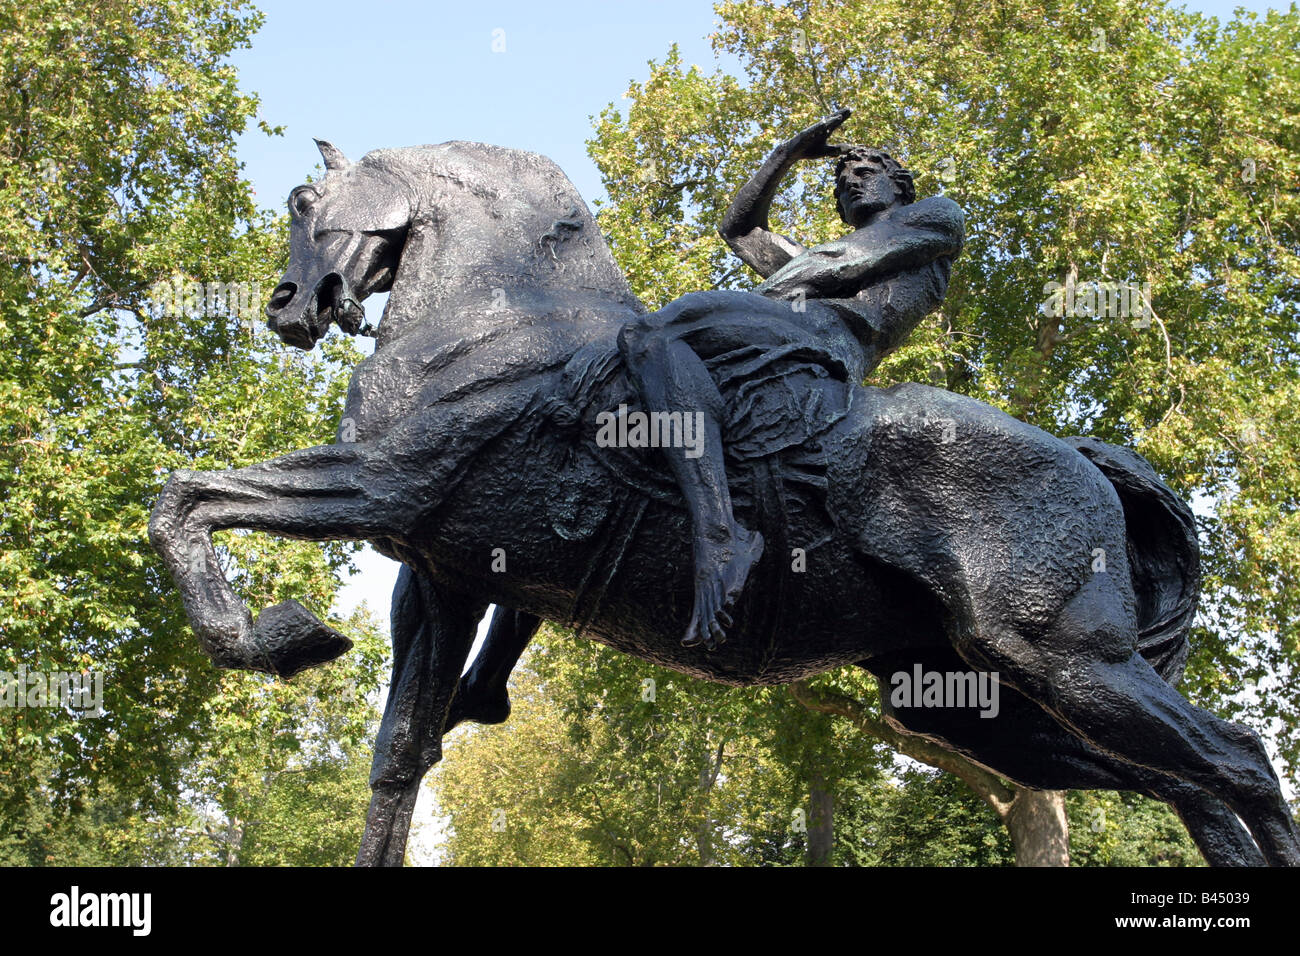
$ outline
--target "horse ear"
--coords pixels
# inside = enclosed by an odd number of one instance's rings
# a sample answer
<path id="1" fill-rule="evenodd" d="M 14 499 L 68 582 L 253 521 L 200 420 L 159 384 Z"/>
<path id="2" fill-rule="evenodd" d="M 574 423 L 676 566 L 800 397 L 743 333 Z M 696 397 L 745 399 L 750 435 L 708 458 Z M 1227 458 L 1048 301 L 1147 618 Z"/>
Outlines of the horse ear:
<path id="1" fill-rule="evenodd" d="M 318 147 L 325 162 L 326 170 L 341 170 L 351 164 L 339 149 L 327 141 L 316 139 L 314 141 Z"/>

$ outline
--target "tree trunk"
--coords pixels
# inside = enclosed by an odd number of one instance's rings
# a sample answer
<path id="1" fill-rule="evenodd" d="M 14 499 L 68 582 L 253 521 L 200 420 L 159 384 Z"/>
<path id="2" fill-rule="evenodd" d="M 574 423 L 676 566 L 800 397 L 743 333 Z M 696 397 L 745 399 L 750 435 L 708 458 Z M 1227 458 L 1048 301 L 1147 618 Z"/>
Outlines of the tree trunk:
<path id="1" fill-rule="evenodd" d="M 225 867 L 233 867 L 238 865 L 238 856 L 241 848 L 244 827 L 242 821 L 232 816 L 228 818 L 225 845 Z"/>
<path id="2" fill-rule="evenodd" d="M 1064 867 L 1069 865 L 1069 834 L 1065 808 L 1065 791 L 1037 791 L 1016 787 L 1016 794 L 1003 820 L 1013 842 L 1017 867 Z"/>
<path id="3" fill-rule="evenodd" d="M 812 779 L 809 786 L 810 808 L 807 837 L 807 866 L 831 866 L 833 851 L 833 827 L 834 795 L 824 778 L 818 773 Z"/>
<path id="4" fill-rule="evenodd" d="M 701 769 L 699 784 L 699 810 L 700 816 L 694 828 L 700 866 L 712 866 L 716 863 L 714 843 L 714 822 L 711 817 L 710 804 L 710 796 L 718 777 L 724 760 L 727 738 L 723 738 L 711 759 L 706 758 Z"/>
<path id="5" fill-rule="evenodd" d="M 695 825 L 695 837 L 700 866 L 706 867 L 715 865 L 715 861 L 713 842 L 713 823 L 707 816 Z"/>
<path id="6" fill-rule="evenodd" d="M 816 712 L 835 714 L 848 718 L 865 733 L 889 743 L 902 753 L 929 765 L 955 774 L 992 808 L 1009 832 L 1015 849 L 1017 866 L 1069 866 L 1069 837 L 1063 791 L 1034 791 L 1007 784 L 995 774 L 926 738 L 907 733 L 872 714 L 866 704 L 841 694 L 813 691 L 805 681 L 790 684 L 791 693 L 801 705 Z M 811 866 L 814 822 L 809 823 L 809 862 Z M 829 862 L 830 817 L 827 813 L 827 858 Z"/>

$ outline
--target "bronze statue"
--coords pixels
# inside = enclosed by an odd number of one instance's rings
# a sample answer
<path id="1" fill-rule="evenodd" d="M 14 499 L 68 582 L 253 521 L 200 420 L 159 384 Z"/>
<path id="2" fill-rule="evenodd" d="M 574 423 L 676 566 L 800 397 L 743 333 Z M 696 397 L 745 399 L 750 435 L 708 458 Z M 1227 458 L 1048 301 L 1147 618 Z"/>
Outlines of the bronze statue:
<path id="1" fill-rule="evenodd" d="M 962 706 L 910 707 L 881 698 L 887 717 L 1031 788 L 1139 790 L 1172 804 L 1211 864 L 1300 863 L 1300 842 L 1263 746 L 1253 733 L 1192 706 L 1176 692 L 1200 585 L 1193 515 L 1137 454 L 1087 438 L 1060 440 L 977 401 L 919 384 L 864 389 L 860 377 L 939 303 L 961 241 L 961 215 L 948 200 L 910 202 L 908 177 L 884 152 L 826 144 L 842 113 L 785 144 L 733 204 L 723 235 L 767 280 L 753 292 L 698 292 L 649 315 L 627 286 L 583 200 L 555 164 L 535 154 L 466 142 L 372 152 L 354 164 L 323 142 L 327 176 L 293 191 L 290 266 L 267 307 L 272 326 L 287 343 L 310 349 L 332 324 L 363 330 L 365 296 L 390 290 L 374 353 L 355 369 L 337 442 L 228 472 L 176 472 L 155 506 L 149 533 L 181 592 L 196 635 L 216 664 L 287 676 L 344 652 L 348 642 L 292 600 L 252 616 L 222 576 L 210 534 L 234 526 L 307 539 L 363 539 L 404 565 L 393 598 L 394 673 L 370 778 L 374 793 L 358 863 L 400 865 L 418 786 L 454 721 L 505 718 L 505 677 L 540 619 L 554 620 L 619 650 L 701 678 L 733 684 L 781 684 L 849 664 L 868 668 L 886 688 L 899 671 L 996 672 L 1002 691 L 996 718 Z M 819 155 L 842 159 L 837 199 L 854 235 L 807 251 L 764 230 L 770 192 L 790 162 Z M 490 603 L 499 606 L 487 648 L 461 682 L 477 622 Z M 685 457 L 685 414 L 705 421 Z M 663 426 L 648 442 L 644 421 Z"/>

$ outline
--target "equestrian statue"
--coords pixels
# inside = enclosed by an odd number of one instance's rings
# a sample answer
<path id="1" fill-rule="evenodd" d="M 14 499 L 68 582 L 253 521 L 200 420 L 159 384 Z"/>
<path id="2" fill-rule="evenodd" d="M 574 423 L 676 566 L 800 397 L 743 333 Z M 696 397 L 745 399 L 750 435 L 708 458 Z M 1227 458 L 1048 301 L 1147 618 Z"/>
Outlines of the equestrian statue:
<path id="1" fill-rule="evenodd" d="M 889 151 L 828 141 L 850 113 L 845 109 L 784 141 L 736 196 L 719 227 L 724 240 L 764 281 L 752 289 L 691 292 L 652 313 L 632 293 L 584 200 L 556 164 L 533 153 L 468 142 L 372 151 L 355 163 L 320 141 L 326 176 L 290 192 L 290 264 L 266 306 L 271 328 L 288 344 L 310 350 L 331 327 L 376 337 L 375 351 L 354 369 L 337 441 L 236 470 L 173 473 L 153 510 L 149 535 L 178 586 L 196 637 L 215 664 L 286 677 L 344 654 L 350 643 L 292 599 L 252 615 L 225 579 L 210 537 L 236 527 L 308 540 L 363 540 L 402 565 L 392 600 L 393 675 L 370 774 L 373 794 L 357 864 L 401 865 L 419 782 L 441 755 L 441 737 L 460 721 L 500 722 L 508 717 L 507 677 L 543 619 L 667 669 L 730 685 L 781 685 L 845 666 L 865 667 L 887 689 L 892 675 L 915 670 L 995 674 L 1001 693 L 996 717 L 962 706 L 908 706 L 881 692 L 884 717 L 1030 789 L 1128 789 L 1170 803 L 1211 865 L 1297 865 L 1300 839 L 1262 742 L 1252 731 L 1193 706 L 1177 692 L 1199 593 L 1200 557 L 1193 514 L 1137 453 L 1085 437 L 1060 439 L 975 400 L 923 384 L 862 387 L 863 378 L 941 304 L 965 235 L 962 211 L 946 196 L 916 199 L 911 175 Z M 784 177 L 799 161 L 835 161 L 835 198 L 847 235 L 810 248 L 769 228 L 769 207 Z M 491 604 L 497 607 L 483 648 L 465 673 L 478 622 Z M 365 298 L 390 293 L 378 327 L 366 324 Z"/>

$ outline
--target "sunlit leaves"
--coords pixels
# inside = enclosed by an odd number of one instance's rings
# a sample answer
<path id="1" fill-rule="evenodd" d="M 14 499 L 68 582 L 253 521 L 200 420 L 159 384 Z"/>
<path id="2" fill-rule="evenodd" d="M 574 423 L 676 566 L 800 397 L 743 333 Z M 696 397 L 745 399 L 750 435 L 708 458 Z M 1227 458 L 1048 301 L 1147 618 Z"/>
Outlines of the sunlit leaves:
<path id="1" fill-rule="evenodd" d="M 154 2 L 139 0 L 5 2 L 0 10 L 0 411 L 0 669 L 91 670 L 104 674 L 104 718 L 81 720 L 56 709 L 0 712 L 0 821 L 30 809 L 33 792 L 62 810 L 80 807 L 99 787 L 140 812 L 172 803 L 203 739 L 226 732 L 210 702 L 246 678 L 220 675 L 197 649 L 173 586 L 145 537 L 149 511 L 167 475 L 177 467 L 225 469 L 330 440 L 355 350 L 331 344 L 325 361 L 289 352 L 264 328 L 259 303 L 243 314 L 226 308 L 158 309 L 150 294 L 158 282 L 242 283 L 269 293 L 284 262 L 285 231 L 279 219 L 258 213 L 234 155 L 234 139 L 256 117 L 257 99 L 241 91 L 226 57 L 249 42 L 261 15 L 241 0 Z M 291 595 L 327 613 L 349 550 L 229 534 L 218 540 L 232 580 L 257 609 Z"/>

